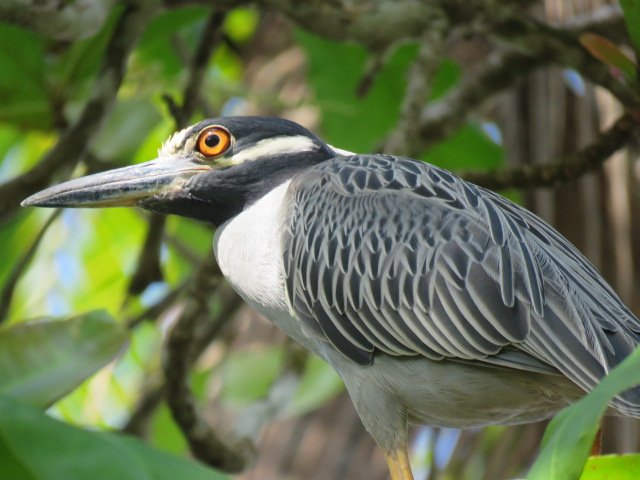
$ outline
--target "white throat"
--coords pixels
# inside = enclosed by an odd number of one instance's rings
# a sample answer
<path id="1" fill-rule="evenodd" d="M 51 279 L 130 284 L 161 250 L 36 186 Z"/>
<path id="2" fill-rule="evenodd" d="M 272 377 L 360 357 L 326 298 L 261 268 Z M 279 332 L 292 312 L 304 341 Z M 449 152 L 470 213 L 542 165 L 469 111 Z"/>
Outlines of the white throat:
<path id="1" fill-rule="evenodd" d="M 288 180 L 265 195 L 245 210 L 218 228 L 214 237 L 214 252 L 222 273 L 232 286 L 243 298 L 248 303 L 261 313 L 271 319 L 288 314 L 289 310 L 286 298 L 281 243 L 281 234 L 286 208 L 283 204 L 290 181 Z"/>

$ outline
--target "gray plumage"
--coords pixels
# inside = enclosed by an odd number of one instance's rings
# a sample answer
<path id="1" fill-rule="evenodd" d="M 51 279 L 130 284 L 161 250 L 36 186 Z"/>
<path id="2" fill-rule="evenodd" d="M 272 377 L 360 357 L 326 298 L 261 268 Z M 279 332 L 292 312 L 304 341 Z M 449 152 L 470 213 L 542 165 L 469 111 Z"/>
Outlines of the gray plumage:
<path id="1" fill-rule="evenodd" d="M 560 372 L 585 390 L 593 388 L 599 379 L 631 352 L 638 342 L 640 323 L 576 248 L 537 217 L 500 196 L 466 182 L 439 168 L 408 159 L 386 156 L 362 155 L 338 158 L 313 166 L 295 177 L 289 187 L 290 203 L 282 246 L 288 298 L 296 316 L 311 330 L 326 337 L 343 355 L 363 365 L 375 362 L 376 351 L 393 356 L 423 356 L 429 359 L 476 362 L 541 373 Z M 624 413 L 638 415 L 640 398 L 634 389 L 615 400 L 614 405 Z"/>

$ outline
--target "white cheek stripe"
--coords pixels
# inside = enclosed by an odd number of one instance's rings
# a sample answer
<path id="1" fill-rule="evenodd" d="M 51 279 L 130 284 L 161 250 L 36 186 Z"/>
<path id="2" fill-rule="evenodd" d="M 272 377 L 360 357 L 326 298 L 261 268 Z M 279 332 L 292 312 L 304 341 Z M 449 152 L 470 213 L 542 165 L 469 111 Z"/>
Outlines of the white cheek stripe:
<path id="1" fill-rule="evenodd" d="M 234 165 L 238 165 L 244 162 L 258 159 L 265 156 L 275 155 L 289 153 L 313 151 L 319 148 L 317 144 L 310 138 L 302 135 L 296 136 L 283 136 L 265 139 L 258 142 L 253 146 L 245 148 L 229 158 L 230 163 Z"/>

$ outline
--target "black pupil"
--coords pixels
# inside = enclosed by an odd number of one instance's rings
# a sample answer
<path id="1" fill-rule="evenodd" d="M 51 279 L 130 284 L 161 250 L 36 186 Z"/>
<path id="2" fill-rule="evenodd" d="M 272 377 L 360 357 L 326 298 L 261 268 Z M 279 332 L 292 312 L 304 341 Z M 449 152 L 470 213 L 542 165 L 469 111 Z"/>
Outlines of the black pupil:
<path id="1" fill-rule="evenodd" d="M 206 137 L 204 142 L 208 147 L 212 148 L 216 146 L 220 143 L 220 137 L 219 135 L 215 133 L 211 133 Z"/>

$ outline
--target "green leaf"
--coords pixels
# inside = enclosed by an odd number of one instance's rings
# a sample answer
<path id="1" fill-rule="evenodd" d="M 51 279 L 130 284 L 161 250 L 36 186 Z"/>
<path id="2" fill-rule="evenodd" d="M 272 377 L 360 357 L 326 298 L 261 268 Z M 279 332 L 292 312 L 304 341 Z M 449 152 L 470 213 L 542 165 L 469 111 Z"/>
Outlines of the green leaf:
<path id="1" fill-rule="evenodd" d="M 145 99 L 138 97 L 134 97 L 117 103 L 92 144 L 92 152 L 100 158 L 121 161 L 128 164 L 140 147 L 141 140 L 146 138 L 150 131 L 152 131 L 161 120 L 161 116 L 152 103 Z M 159 143 L 157 142 L 155 155 Z"/>
<path id="2" fill-rule="evenodd" d="M 202 25 L 207 15 L 207 10 L 202 7 L 188 7 L 184 8 L 173 9 L 155 16 L 151 23 L 146 28 L 136 50 L 137 55 L 147 67 L 152 64 L 160 67 L 159 75 L 164 78 L 179 74 L 183 67 L 183 61 L 176 50 L 175 44 L 178 33 L 183 33 L 187 30 Z"/>
<path id="3" fill-rule="evenodd" d="M 178 479 L 201 480 L 224 480 L 228 477 L 188 460 L 179 458 L 155 449 L 133 438 L 104 432 L 92 432 L 80 429 L 51 418 L 37 410 L 7 398 L 0 397 L 0 478 L 15 480 L 84 480 L 88 478 L 95 480 L 173 480 Z"/>
<path id="4" fill-rule="evenodd" d="M 165 451 L 180 455 L 187 454 L 189 450 L 188 444 L 182 431 L 176 424 L 170 411 L 166 403 L 162 403 L 160 407 L 155 412 L 149 425 L 148 440 L 153 446 Z"/>
<path id="5" fill-rule="evenodd" d="M 235 407 L 248 405 L 253 402 L 266 397 L 281 368 L 282 362 L 284 357 L 282 348 L 271 347 L 260 350 L 232 352 L 222 366 L 222 377 L 223 381 L 221 396 L 224 402 Z"/>
<path id="6" fill-rule="evenodd" d="M 97 34 L 85 39 L 73 42 L 69 47 L 59 54 L 54 56 L 47 69 L 47 82 L 51 91 L 55 94 L 57 101 L 61 102 L 67 99 L 78 97 L 82 93 L 86 93 L 87 81 L 97 72 L 103 58 L 107 43 L 121 14 L 121 8 L 115 7 L 111 12 L 109 17 Z"/>
<path id="7" fill-rule="evenodd" d="M 636 51 L 640 56 L 640 1 L 636 0 L 620 0 L 620 4 L 623 10 L 625 22 L 630 36 Z"/>
<path id="8" fill-rule="evenodd" d="M 42 42 L 37 36 L 30 32 L 4 24 L 0 24 L 0 101 L 2 105 L 0 112 L 0 121 L 6 121 L 19 125 L 39 128 L 48 127 L 51 119 L 50 105 L 45 86 L 45 58 Z"/>
<path id="9" fill-rule="evenodd" d="M 230 38 L 236 42 L 243 43 L 248 41 L 253 35 L 257 27 L 260 17 L 258 11 L 252 8 L 236 8 L 227 14 L 224 23 L 224 31 Z"/>
<path id="10" fill-rule="evenodd" d="M 599 35 L 591 33 L 585 33 L 579 36 L 580 43 L 588 50 L 590 54 L 607 65 L 622 72 L 628 81 L 634 81 L 637 76 L 637 67 L 633 61 L 616 45 L 607 39 Z"/>
<path id="11" fill-rule="evenodd" d="M 580 480 L 637 480 L 640 476 L 640 454 L 630 454 L 628 455 L 610 455 L 589 457 Z"/>
<path id="12" fill-rule="evenodd" d="M 463 127 L 458 132 L 433 147 L 420 158 L 427 162 L 450 170 L 463 169 L 493 169 L 501 166 L 504 161 L 504 150 L 493 142 L 477 127 L 469 124 Z"/>
<path id="13" fill-rule="evenodd" d="M 64 320 L 46 320 L 29 323 L 19 323 L 0 329 L 0 394 L 16 398 L 35 406 L 46 407 L 69 392 L 111 360 L 123 346 L 127 338 L 126 332 L 103 311 L 95 311 Z"/>
<path id="14" fill-rule="evenodd" d="M 430 89 L 429 100 L 435 100 L 440 98 L 446 94 L 458 81 L 461 76 L 461 68 L 455 60 L 448 58 L 444 58 L 438 68 L 434 76 Z"/>
<path id="15" fill-rule="evenodd" d="M 344 385 L 341 379 L 334 369 L 323 360 L 312 354 L 307 362 L 297 390 L 294 396 L 290 409 L 293 414 L 301 415 L 317 408 L 336 396 L 344 389 Z"/>
<path id="16" fill-rule="evenodd" d="M 308 61 L 308 78 L 315 90 L 317 102 L 322 114 L 322 128 L 323 138 L 336 147 L 359 152 L 371 152 L 396 123 L 407 82 L 407 71 L 417 52 L 417 45 L 406 45 L 398 49 L 378 73 L 368 94 L 363 99 L 357 96 L 356 91 L 364 73 L 368 55 L 367 51 L 359 45 L 329 41 L 299 30 L 295 33 L 297 40 L 307 53 Z"/>
<path id="17" fill-rule="evenodd" d="M 599 419 L 605 412 L 611 400 L 615 395 L 632 387 L 640 384 L 640 349 L 636 349 L 633 353 L 614 369 L 586 396 L 579 401 L 560 412 L 550 423 L 544 435 L 541 453 L 532 467 L 527 478 L 529 480 L 573 480 L 579 478 L 589 454 L 594 439 L 599 427 Z"/>

